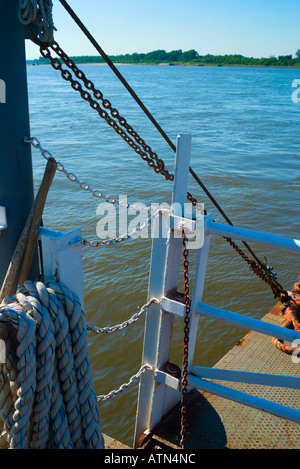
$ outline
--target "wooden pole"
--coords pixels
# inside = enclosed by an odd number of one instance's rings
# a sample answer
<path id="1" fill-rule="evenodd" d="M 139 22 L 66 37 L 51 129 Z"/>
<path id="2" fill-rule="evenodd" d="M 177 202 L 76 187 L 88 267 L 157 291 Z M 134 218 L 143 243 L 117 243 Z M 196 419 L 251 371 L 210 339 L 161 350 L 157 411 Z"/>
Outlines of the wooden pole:
<path id="1" fill-rule="evenodd" d="M 10 294 L 19 270 L 23 257 L 24 261 L 19 279 L 19 285 L 29 278 L 27 278 L 31 264 L 36 242 L 37 232 L 41 222 L 42 215 L 48 192 L 50 188 L 57 168 L 57 164 L 54 158 L 50 158 L 47 163 L 43 179 L 31 211 L 20 237 L 9 265 L 0 293 L 0 301 L 1 301 Z"/>
<path id="2" fill-rule="evenodd" d="M 50 188 L 57 168 L 57 164 L 54 158 L 50 158 L 47 163 L 44 175 L 36 201 L 35 206 L 31 228 L 29 234 L 27 245 L 23 262 L 18 284 L 21 284 L 28 280 L 28 276 L 32 261 L 36 244 L 38 230 L 40 226 L 47 195 Z"/>

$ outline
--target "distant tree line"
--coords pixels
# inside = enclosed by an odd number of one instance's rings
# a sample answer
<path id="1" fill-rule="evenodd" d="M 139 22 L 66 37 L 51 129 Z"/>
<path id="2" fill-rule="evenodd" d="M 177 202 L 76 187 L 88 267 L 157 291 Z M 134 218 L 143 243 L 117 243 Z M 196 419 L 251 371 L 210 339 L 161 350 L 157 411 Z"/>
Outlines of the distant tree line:
<path id="1" fill-rule="evenodd" d="M 295 55 L 294 59 L 292 55 L 278 56 L 279 57 L 272 56 L 268 58 L 249 58 L 239 54 L 213 55 L 212 54 L 200 55 L 197 51 L 193 49 L 185 52 L 180 49 L 169 52 L 162 50 L 158 50 L 146 53 L 137 53 L 121 55 L 111 55 L 110 58 L 114 63 L 131 64 L 179 64 L 202 65 L 233 65 L 256 66 L 284 66 L 282 67 L 296 66 L 300 67 L 300 48 Z M 101 56 L 76 56 L 71 58 L 76 63 L 105 63 Z M 50 60 L 41 57 L 37 60 L 32 60 L 26 63 L 47 64 Z"/>

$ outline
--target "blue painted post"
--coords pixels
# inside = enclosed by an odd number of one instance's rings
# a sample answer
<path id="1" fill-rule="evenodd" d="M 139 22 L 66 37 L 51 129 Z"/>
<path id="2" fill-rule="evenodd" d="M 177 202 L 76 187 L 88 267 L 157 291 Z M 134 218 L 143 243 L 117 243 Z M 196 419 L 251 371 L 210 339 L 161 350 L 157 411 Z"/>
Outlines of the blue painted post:
<path id="1" fill-rule="evenodd" d="M 23 138 L 30 135 L 25 49 L 24 26 L 19 22 L 18 15 L 19 0 L 0 0 L 0 77 L 1 83 L 5 88 L 5 100 L 0 100 L 0 205 L 6 206 L 8 228 L 2 231 L 0 237 L 0 285 L 2 283 L 19 237 L 25 224 L 34 199 L 31 153 L 30 145 L 24 143 Z"/>

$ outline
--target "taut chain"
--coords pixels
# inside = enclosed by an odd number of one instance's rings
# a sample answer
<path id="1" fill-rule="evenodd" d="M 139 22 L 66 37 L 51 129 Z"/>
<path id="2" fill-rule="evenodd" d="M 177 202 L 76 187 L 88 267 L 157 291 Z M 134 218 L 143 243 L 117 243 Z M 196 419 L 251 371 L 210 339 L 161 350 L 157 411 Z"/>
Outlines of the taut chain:
<path id="1" fill-rule="evenodd" d="M 63 79 L 70 82 L 73 89 L 79 92 L 82 98 L 89 103 L 92 108 L 98 112 L 99 116 L 105 120 L 122 138 L 143 160 L 147 162 L 150 167 L 153 167 L 154 171 L 163 175 L 166 180 L 174 180 L 174 175 L 170 174 L 165 168 L 164 162 L 158 157 L 138 134 L 127 122 L 125 118 L 120 115 L 117 109 L 113 108 L 109 100 L 104 99 L 102 91 L 96 89 L 94 83 L 85 76 L 84 72 L 80 70 L 71 58 L 62 50 L 58 44 L 54 41 L 50 46 L 41 45 L 40 50 L 43 57 L 49 59 L 53 68 L 60 71 Z M 89 91 L 84 90 L 79 81 L 75 80 L 69 70 L 63 68 L 61 61 L 57 58 L 52 57 L 49 47 L 58 55 L 68 68 L 70 68 L 78 79 L 82 81 L 85 87 L 93 93 L 93 98 Z M 111 118 L 106 110 L 106 109 L 110 110 Z M 101 108 L 99 101 L 101 101 L 102 105 L 105 109 Z M 115 121 L 118 120 L 119 124 Z M 126 129 L 125 131 L 122 127 Z"/>

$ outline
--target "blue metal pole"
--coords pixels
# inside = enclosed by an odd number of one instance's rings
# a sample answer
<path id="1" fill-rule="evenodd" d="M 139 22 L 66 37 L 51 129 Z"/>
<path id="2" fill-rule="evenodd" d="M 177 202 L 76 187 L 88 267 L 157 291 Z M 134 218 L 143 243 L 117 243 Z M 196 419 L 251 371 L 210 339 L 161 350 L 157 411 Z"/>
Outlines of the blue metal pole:
<path id="1" fill-rule="evenodd" d="M 0 205 L 6 206 L 8 228 L 2 231 L 0 237 L 0 283 L 2 283 L 15 248 L 32 206 L 34 197 L 31 152 L 30 145 L 24 143 L 24 137 L 30 135 L 28 98 L 25 49 L 24 28 L 18 18 L 18 0 L 0 0 L 0 80 L 4 81 L 6 92 L 5 102 L 0 102 Z"/>

